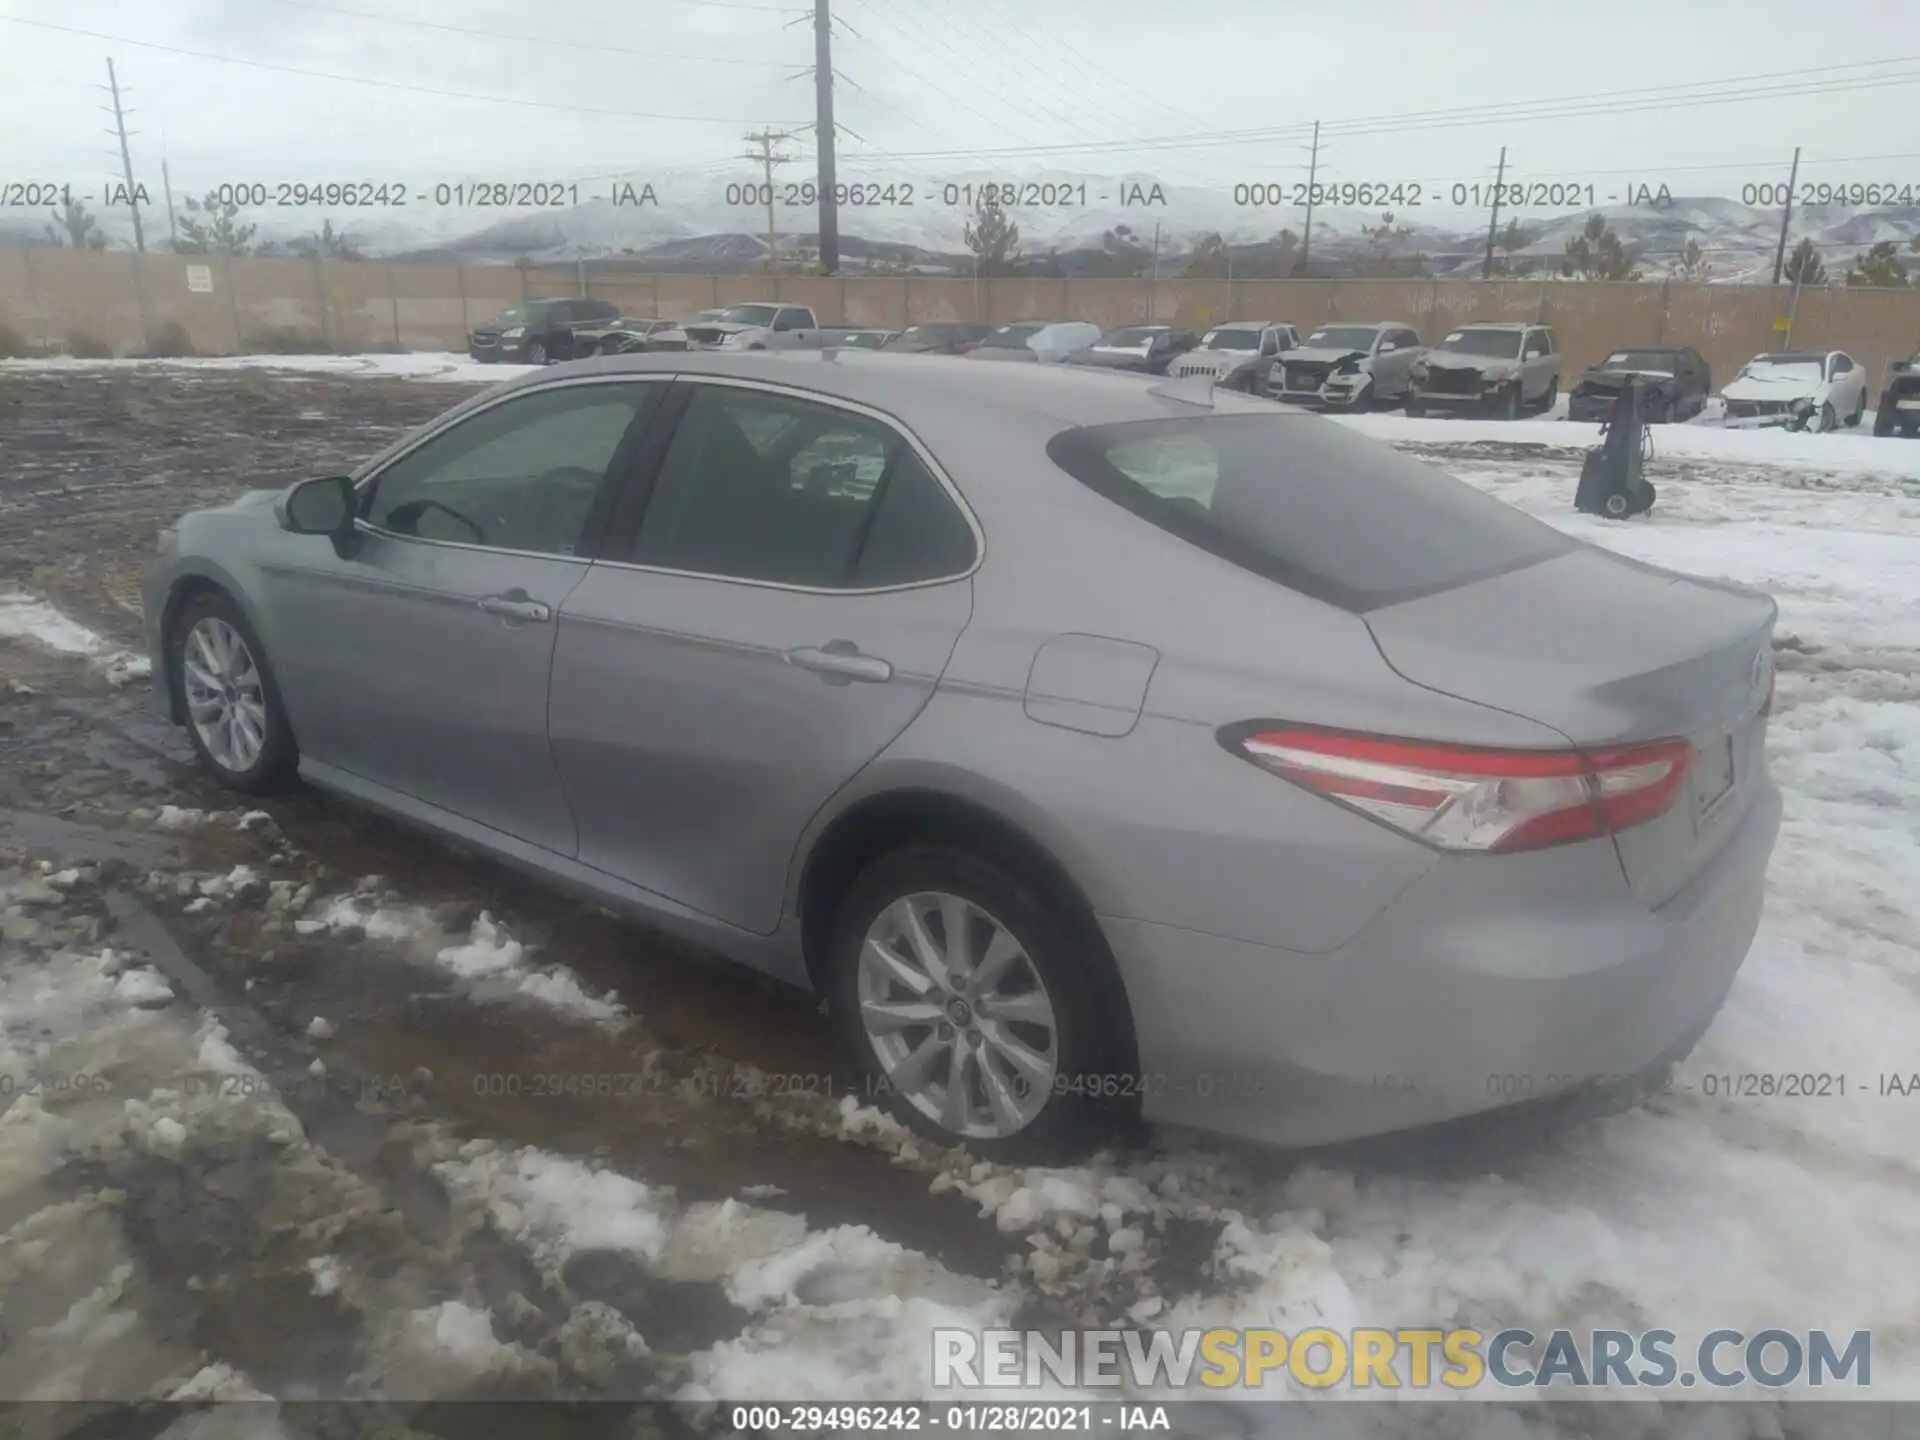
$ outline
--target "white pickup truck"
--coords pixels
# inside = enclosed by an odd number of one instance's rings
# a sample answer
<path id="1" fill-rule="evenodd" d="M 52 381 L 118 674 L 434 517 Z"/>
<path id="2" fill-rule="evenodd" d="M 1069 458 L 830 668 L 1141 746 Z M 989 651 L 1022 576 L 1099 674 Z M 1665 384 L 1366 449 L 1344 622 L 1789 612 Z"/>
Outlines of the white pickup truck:
<path id="1" fill-rule="evenodd" d="M 688 322 L 684 329 L 686 350 L 728 349 L 733 350 L 811 349 L 837 343 L 843 332 L 823 330 L 810 307 L 776 303 L 747 303 L 724 309 L 716 317 Z M 677 339 L 668 331 L 659 340 Z M 655 344 L 649 348 L 679 348 Z"/>

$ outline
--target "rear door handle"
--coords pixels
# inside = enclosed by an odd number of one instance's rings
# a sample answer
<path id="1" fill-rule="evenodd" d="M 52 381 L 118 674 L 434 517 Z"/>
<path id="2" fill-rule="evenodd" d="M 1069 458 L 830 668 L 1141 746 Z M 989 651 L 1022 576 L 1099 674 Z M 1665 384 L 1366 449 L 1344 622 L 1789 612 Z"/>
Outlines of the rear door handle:
<path id="1" fill-rule="evenodd" d="M 816 672 L 824 682 L 831 684 L 845 684 L 857 681 L 869 683 L 884 683 L 892 679 L 893 669 L 890 663 L 880 658 L 861 654 L 853 641 L 833 640 L 820 647 L 802 647 L 785 652 L 788 662 L 796 667 Z"/>
<path id="2" fill-rule="evenodd" d="M 546 623 L 552 619 L 552 609 L 544 603 L 532 599 L 525 590 L 516 588 L 501 594 L 485 596 L 476 603 L 482 611 L 505 619 L 523 622 Z"/>

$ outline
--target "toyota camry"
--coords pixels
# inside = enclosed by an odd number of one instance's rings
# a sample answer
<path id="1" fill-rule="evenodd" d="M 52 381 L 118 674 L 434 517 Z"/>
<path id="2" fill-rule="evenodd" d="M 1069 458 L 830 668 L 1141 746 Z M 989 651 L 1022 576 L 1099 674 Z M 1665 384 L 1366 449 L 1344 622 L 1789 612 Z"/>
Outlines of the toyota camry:
<path id="1" fill-rule="evenodd" d="M 823 997 L 858 1075 L 907 1125 L 987 1154 L 1057 1154 L 1089 1143 L 1121 1113 L 1296 1146 L 1400 1130 L 1646 1074 L 1684 1053 L 1721 1004 L 1754 936 L 1781 805 L 1764 757 L 1776 606 L 1763 594 L 1647 566 L 1573 538 L 1338 422 L 1181 379 L 840 351 L 809 355 L 660 354 L 605 358 L 541 370 L 474 396 L 359 466 L 186 515 L 165 538 L 145 591 L 157 700 L 218 779 L 249 794 L 302 781 L 482 849 Z"/>

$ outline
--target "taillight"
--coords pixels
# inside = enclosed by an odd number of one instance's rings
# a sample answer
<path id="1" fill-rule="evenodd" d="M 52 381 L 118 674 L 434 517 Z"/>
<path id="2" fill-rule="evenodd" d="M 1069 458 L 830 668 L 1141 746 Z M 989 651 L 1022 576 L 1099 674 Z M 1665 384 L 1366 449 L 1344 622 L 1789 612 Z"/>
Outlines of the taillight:
<path id="1" fill-rule="evenodd" d="M 1509 853 L 1599 837 L 1651 821 L 1671 808 L 1681 792 L 1693 749 L 1683 738 L 1592 751 L 1479 748 L 1286 725 L 1263 725 L 1223 731 L 1226 746 L 1262 768 L 1436 847 L 1465 852 Z"/>

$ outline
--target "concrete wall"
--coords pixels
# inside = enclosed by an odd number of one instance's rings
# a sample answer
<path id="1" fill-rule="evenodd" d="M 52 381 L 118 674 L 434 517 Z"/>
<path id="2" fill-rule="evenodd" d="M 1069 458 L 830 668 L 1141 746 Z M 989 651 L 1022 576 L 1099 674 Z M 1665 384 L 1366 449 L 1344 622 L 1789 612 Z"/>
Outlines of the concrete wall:
<path id="1" fill-rule="evenodd" d="M 1202 326 L 1234 317 L 1288 321 L 1305 328 L 1331 319 L 1405 321 L 1431 340 L 1471 320 L 1540 320 L 1555 327 L 1570 375 L 1619 346 L 1634 343 L 1690 344 L 1703 351 L 1721 382 L 1754 354 L 1777 345 L 1791 292 L 1767 287 L 1534 281 L 1332 280 L 1286 281 L 982 279 L 935 277 L 689 276 L 617 270 L 584 276 L 586 293 L 611 300 L 634 316 L 677 318 L 717 305 L 776 299 L 811 305 L 826 323 L 888 328 L 941 320 L 1085 319 L 1107 326 L 1151 321 Z M 481 267 L 12 249 L 0 249 L 0 321 L 31 347 L 60 350 L 102 347 L 116 354 L 138 354 L 181 337 L 200 354 L 319 350 L 460 350 L 469 326 L 525 299 L 581 293 L 579 267 Z M 1795 347 L 1845 349 L 1867 365 L 1875 387 L 1887 364 L 1920 348 L 1920 288 L 1904 291 L 1812 290 L 1802 293 L 1793 334 Z M 211 292 L 189 289 L 189 265 L 211 270 Z"/>

